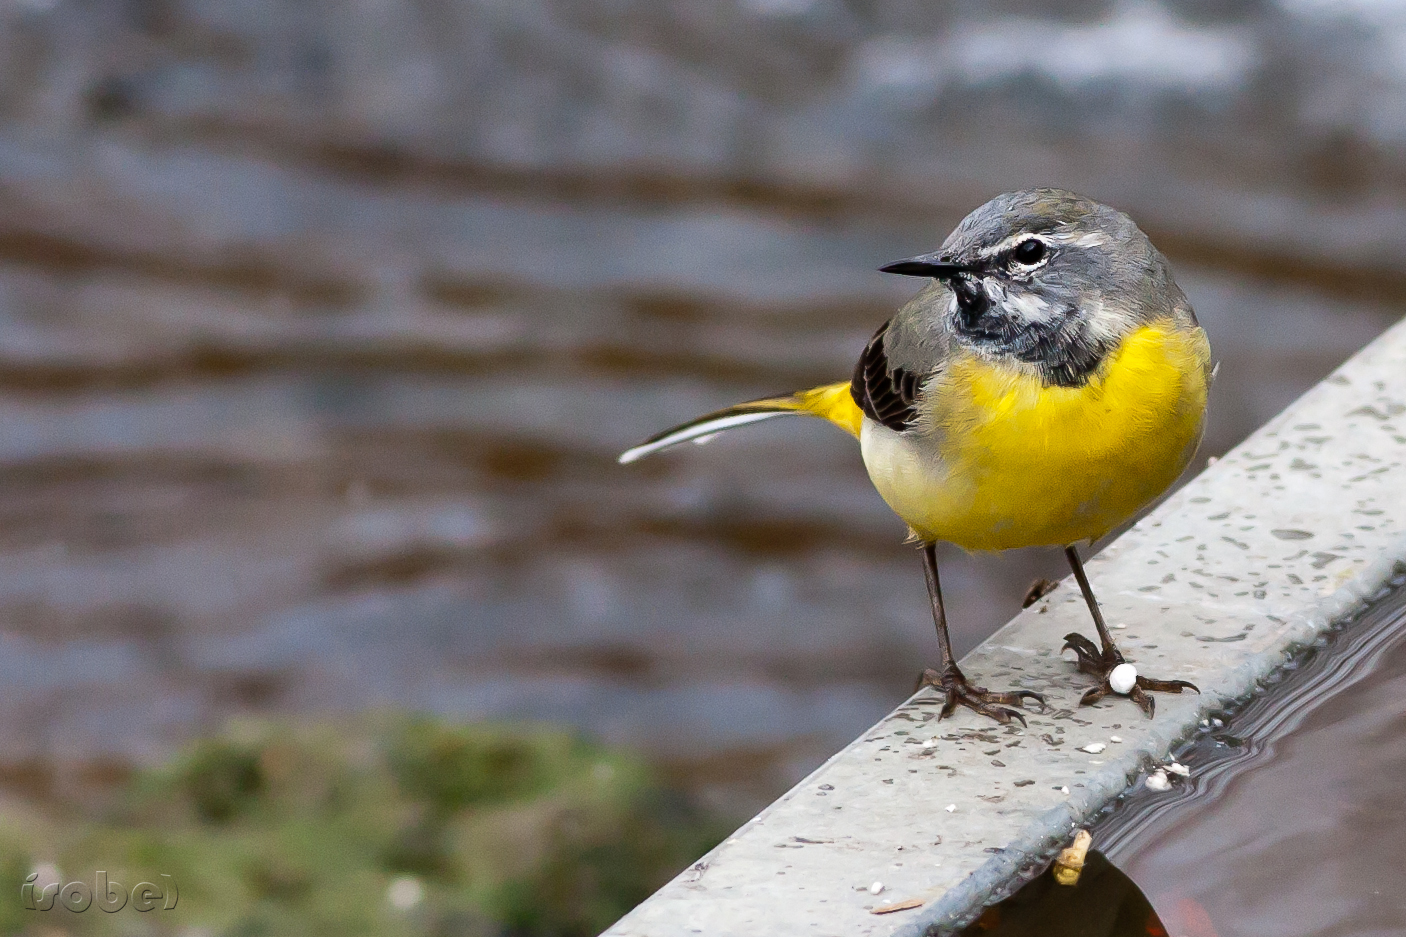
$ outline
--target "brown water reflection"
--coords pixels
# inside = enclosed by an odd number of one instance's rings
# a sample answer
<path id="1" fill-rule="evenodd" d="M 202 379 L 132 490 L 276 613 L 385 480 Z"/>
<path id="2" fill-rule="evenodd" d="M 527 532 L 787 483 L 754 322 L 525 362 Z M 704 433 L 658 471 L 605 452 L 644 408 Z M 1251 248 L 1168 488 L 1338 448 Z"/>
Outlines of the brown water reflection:
<path id="1" fill-rule="evenodd" d="M 960 932 L 960 937 L 1168 937 L 1168 932 L 1147 898 L 1131 879 L 1097 850 L 1090 850 L 1077 883 L 1071 886 L 1056 884 L 1049 872 L 1042 873 L 1009 898 L 986 909 L 978 921 Z"/>
<path id="2" fill-rule="evenodd" d="M 682 776 L 725 777 L 740 757 L 759 800 L 871 722 L 902 695 L 933 650 L 920 577 L 899 525 L 869 488 L 851 441 L 818 425 L 767 426 L 632 468 L 617 467 L 613 455 L 654 428 L 730 401 L 845 374 L 855 349 L 905 290 L 871 271 L 874 263 L 917 246 L 900 232 L 817 231 L 768 219 L 734 217 L 718 223 L 744 241 L 759 223 L 800 261 L 768 267 L 755 299 L 693 291 L 665 301 L 607 285 L 554 290 L 519 282 L 468 295 L 402 282 L 370 306 L 312 307 L 113 271 L 76 273 L 15 265 L 0 270 L 13 359 L 0 400 L 3 531 L 4 701 L 19 718 L 0 742 L 11 757 L 75 758 L 150 750 L 238 711 L 414 706 L 467 715 L 557 719 L 679 760 Z M 1391 312 L 1190 269 L 1181 275 L 1222 360 L 1206 454 L 1219 453 L 1383 328 Z M 978 557 L 947 556 L 955 637 L 961 651 L 1010 616 L 1032 577 L 1061 574 L 1057 555 Z M 617 210 L 575 213 L 587 239 L 648 240 L 658 218 Z M 828 258 L 854 299 L 818 301 L 810 274 Z M 526 215 L 546 237 L 556 213 L 496 202 L 495 216 Z"/>
<path id="3" fill-rule="evenodd" d="M 1011 3 L 991 12 L 942 5 L 744 2 L 705 15 L 679 4 L 560 3 L 259 5 L 26 3 L 0 12 L 14 28 L 0 53 L 0 685 L 0 760 L 65 766 L 104 757 L 153 757 L 235 713 L 421 707 L 461 716 L 558 719 L 670 760 L 678 776 L 744 810 L 768 799 L 900 700 L 934 650 L 916 558 L 864 477 L 852 442 L 821 425 L 766 426 L 625 470 L 613 456 L 655 429 L 735 400 L 845 376 L 867 336 L 912 289 L 874 267 L 934 246 L 965 211 L 998 190 L 1057 181 L 1128 207 L 1166 244 L 1222 362 L 1204 456 L 1222 452 L 1393 321 L 1401 294 L 1400 145 L 1384 104 L 1325 121 L 1315 89 L 1403 100 L 1395 74 L 1368 68 L 1401 25 L 1362 6 L 1340 22 L 1313 5 L 1151 5 L 1143 27 L 1132 8 Z M 943 572 L 959 652 L 1009 618 L 1033 577 L 1063 574 L 1057 554 L 948 555 Z M 1116 40 L 1093 72 L 1069 73 L 1047 54 L 1107 34 Z M 991 42 L 1004 71 L 962 57 Z M 1143 55 L 1144 33 L 1181 58 Z"/>

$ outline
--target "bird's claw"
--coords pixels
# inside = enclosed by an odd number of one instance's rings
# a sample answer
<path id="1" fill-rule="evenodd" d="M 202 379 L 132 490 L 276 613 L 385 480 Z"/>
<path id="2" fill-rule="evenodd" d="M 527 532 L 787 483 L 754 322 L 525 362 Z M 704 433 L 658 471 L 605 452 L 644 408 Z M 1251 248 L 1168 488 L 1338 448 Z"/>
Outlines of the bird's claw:
<path id="1" fill-rule="evenodd" d="M 1022 713 L 1013 707 L 1022 706 L 1025 699 L 1036 701 L 1044 712 L 1049 707 L 1041 694 L 1027 690 L 1017 690 L 1006 692 L 993 692 L 969 683 L 959 669 L 954 665 L 942 671 L 930 669 L 924 671 L 919 680 L 919 686 L 931 686 L 944 694 L 944 702 L 938 718 L 943 719 L 955 712 L 958 705 L 962 705 L 1003 725 L 1007 725 L 1016 719 L 1024 726 L 1026 721 Z"/>
<path id="2" fill-rule="evenodd" d="M 1102 675 L 1124 661 L 1121 654 L 1115 648 L 1110 651 L 1102 650 L 1089 639 L 1075 632 L 1065 635 L 1065 643 L 1061 649 L 1061 653 L 1065 650 L 1073 650 L 1078 658 L 1077 666 L 1081 672 Z"/>
<path id="3" fill-rule="evenodd" d="M 1080 671 L 1098 677 L 1099 683 L 1084 693 L 1080 701 L 1081 706 L 1092 705 L 1113 692 L 1110 682 L 1110 676 L 1114 668 L 1126 662 L 1115 646 L 1102 650 L 1089 639 L 1078 633 L 1071 633 L 1065 636 L 1065 643 L 1061 650 L 1073 650 L 1078 658 L 1077 666 Z M 1148 691 L 1179 693 L 1188 689 L 1199 694 L 1199 688 L 1186 680 L 1162 680 L 1138 676 L 1133 687 L 1127 694 L 1150 719 L 1155 714 L 1155 700 L 1150 696 Z"/>

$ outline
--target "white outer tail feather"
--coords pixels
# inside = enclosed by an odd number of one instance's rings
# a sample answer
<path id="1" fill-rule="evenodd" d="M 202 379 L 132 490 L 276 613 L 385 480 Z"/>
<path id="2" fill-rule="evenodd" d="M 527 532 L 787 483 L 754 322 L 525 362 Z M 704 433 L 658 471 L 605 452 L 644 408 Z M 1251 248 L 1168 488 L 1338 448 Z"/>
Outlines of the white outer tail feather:
<path id="1" fill-rule="evenodd" d="M 691 440 L 701 443 L 706 442 L 707 438 L 725 430 L 777 417 L 793 415 L 799 412 L 794 410 L 773 410 L 769 411 L 729 414 L 715 419 L 687 425 L 655 439 L 625 451 L 618 458 L 619 464 L 629 464 L 654 453 Z"/>

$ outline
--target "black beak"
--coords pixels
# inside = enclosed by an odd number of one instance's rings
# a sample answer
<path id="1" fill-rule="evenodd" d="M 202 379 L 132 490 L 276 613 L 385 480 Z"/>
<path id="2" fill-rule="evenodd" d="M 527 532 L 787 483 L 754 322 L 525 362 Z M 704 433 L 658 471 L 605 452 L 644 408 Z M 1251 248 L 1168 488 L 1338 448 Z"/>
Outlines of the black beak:
<path id="1" fill-rule="evenodd" d="M 969 270 L 968 266 L 940 259 L 937 254 L 928 254 L 887 264 L 879 268 L 880 272 L 912 276 L 930 277 L 936 279 L 946 279 Z"/>

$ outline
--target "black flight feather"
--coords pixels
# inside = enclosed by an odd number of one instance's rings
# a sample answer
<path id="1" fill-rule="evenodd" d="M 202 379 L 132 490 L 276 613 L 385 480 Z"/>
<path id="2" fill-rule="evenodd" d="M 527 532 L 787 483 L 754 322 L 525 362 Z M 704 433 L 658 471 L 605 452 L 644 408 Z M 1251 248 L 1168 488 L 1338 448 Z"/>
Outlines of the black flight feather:
<path id="1" fill-rule="evenodd" d="M 887 427 L 900 432 L 909 429 L 919 419 L 915 406 L 919 385 L 918 375 L 900 368 L 890 368 L 883 342 L 889 323 L 885 322 L 869 341 L 856 365 L 851 384 L 851 396 L 866 416 Z"/>

